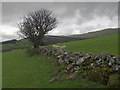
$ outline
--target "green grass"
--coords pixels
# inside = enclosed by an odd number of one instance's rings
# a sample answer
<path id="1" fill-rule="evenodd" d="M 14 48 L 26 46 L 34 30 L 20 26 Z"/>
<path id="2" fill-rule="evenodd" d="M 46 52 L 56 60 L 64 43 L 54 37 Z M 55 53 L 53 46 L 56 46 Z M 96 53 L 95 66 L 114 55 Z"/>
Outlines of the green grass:
<path id="1" fill-rule="evenodd" d="M 2 53 L 0 53 L 0 89 L 2 89 Z"/>
<path id="2" fill-rule="evenodd" d="M 26 39 L 22 39 L 24 40 L 17 41 L 16 43 L 12 44 L 6 44 L 0 45 L 0 50 L 9 50 L 13 49 L 18 48 L 31 47 L 33 45 Z"/>
<path id="3" fill-rule="evenodd" d="M 58 66 L 56 66 L 52 63 L 57 59 L 51 57 L 48 59 L 47 57 L 39 55 L 37 55 L 30 57 L 25 53 L 25 50 L 13 50 L 15 51 L 5 52 L 3 54 L 3 73 L 2 81 L 3 81 L 2 87 L 5 88 L 76 88 L 104 88 L 105 86 L 98 83 L 95 83 L 91 82 L 87 79 L 82 79 L 80 76 L 80 78 L 75 80 L 65 81 L 49 83 L 49 81 L 51 78 L 50 74 L 54 72 L 58 69 Z"/>
<path id="4" fill-rule="evenodd" d="M 90 39 L 75 41 L 65 43 L 59 44 L 57 45 L 66 45 L 66 48 L 64 48 L 70 51 L 78 51 L 91 52 L 95 54 L 99 54 L 103 52 L 107 52 L 115 55 L 118 55 L 118 34 L 114 34 L 112 35 L 108 35 L 100 37 Z"/>
<path id="5" fill-rule="evenodd" d="M 50 74 L 56 71 L 57 71 L 58 67 L 53 65 L 53 63 L 56 59 L 51 57 L 48 59 L 47 57 L 39 55 L 34 56 L 30 57 L 27 54 L 26 56 L 25 50 L 13 50 L 15 51 L 5 52 L 4 52 L 2 56 L 3 56 L 3 77 L 2 76 L 3 82 L 3 88 L 54 88 L 52 87 L 57 88 L 104 88 L 105 86 L 98 83 L 95 83 L 91 82 L 87 79 L 82 79 L 80 76 L 79 79 L 78 79 L 67 81 L 63 81 L 51 83 L 49 83 L 50 78 L 51 80 Z M 111 35 L 100 37 L 89 39 L 77 41 L 74 41 L 66 43 L 58 44 L 61 45 L 65 45 L 67 46 L 66 49 L 72 51 L 76 51 L 93 52 L 94 54 L 98 54 L 102 52 L 108 52 L 112 54 L 118 55 L 118 35 L 116 34 L 112 35 Z"/>

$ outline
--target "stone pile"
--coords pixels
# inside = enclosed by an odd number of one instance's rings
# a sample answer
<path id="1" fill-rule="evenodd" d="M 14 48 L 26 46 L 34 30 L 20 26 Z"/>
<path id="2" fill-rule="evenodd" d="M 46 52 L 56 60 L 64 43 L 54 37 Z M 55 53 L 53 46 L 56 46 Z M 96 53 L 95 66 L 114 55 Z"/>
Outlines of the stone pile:
<path id="1" fill-rule="evenodd" d="M 82 51 L 76 52 L 68 51 L 63 49 L 50 47 L 41 47 L 43 48 L 35 49 L 29 49 L 27 53 L 31 55 L 40 54 L 46 55 L 47 57 L 52 56 L 54 56 L 57 60 L 58 65 L 59 63 L 59 69 L 53 77 L 49 82 L 50 83 L 56 81 L 63 80 L 63 79 L 67 80 L 76 78 L 80 75 L 84 78 L 88 77 L 89 80 L 94 82 L 98 82 L 104 84 L 108 84 L 112 81 L 109 80 L 111 76 L 115 74 L 119 74 L 120 72 L 120 57 L 118 57 L 116 56 L 105 52 L 98 55 L 94 55 L 93 53 L 89 52 L 80 52 Z M 114 83 L 114 80 L 113 81 Z"/>
<path id="2" fill-rule="evenodd" d="M 117 58 L 115 55 L 112 55 L 108 53 L 100 53 L 102 54 L 95 56 L 97 55 L 95 55 L 90 52 L 91 53 L 81 52 L 73 52 L 65 50 L 58 49 L 52 48 L 42 47 L 44 48 L 40 48 L 40 53 L 46 55 L 50 55 L 51 57 L 51 55 L 56 57 L 58 61 L 59 65 L 65 65 L 64 71 L 66 72 L 64 73 L 71 73 L 77 71 L 75 72 L 89 70 L 93 69 L 97 67 L 104 68 L 111 68 L 112 70 L 112 72 L 116 72 L 120 70 L 120 57 Z"/>

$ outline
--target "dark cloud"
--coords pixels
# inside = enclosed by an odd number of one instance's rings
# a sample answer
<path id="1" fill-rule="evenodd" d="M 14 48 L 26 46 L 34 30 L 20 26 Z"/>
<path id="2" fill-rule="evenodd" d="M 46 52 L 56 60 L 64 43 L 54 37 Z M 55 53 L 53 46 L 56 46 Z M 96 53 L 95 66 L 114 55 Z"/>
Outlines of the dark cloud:
<path id="1" fill-rule="evenodd" d="M 2 3 L 0 1 L 0 26 L 2 22 Z"/>
<path id="2" fill-rule="evenodd" d="M 84 2 L 86 3 L 80 2 L 68 2 L 70 3 L 66 2 L 67 3 L 63 2 L 64 3 L 56 2 L 57 3 L 53 2 L 54 3 L 50 2 L 38 2 L 40 3 L 36 2 L 15 2 L 17 3 L 13 2 L 3 2 L 3 23 L 7 23 L 13 21 L 17 19 L 17 20 L 24 15 L 26 15 L 27 12 L 34 11 L 39 9 L 44 8 L 51 10 L 59 17 L 73 17 L 76 10 L 76 9 L 80 10 L 80 13 L 82 17 L 86 20 L 93 19 L 93 15 L 96 14 L 100 16 L 106 15 L 107 16 L 111 18 L 115 15 L 116 15 L 118 11 L 117 10 L 117 2 Z"/>
<path id="3" fill-rule="evenodd" d="M 29 12 L 37 10 L 43 8 L 51 10 L 56 15 L 59 20 L 60 23 L 56 29 L 48 33 L 48 34 L 57 35 L 67 35 L 76 34 L 85 33 L 90 31 L 99 30 L 102 28 L 113 27 L 117 27 L 117 23 L 118 7 L 118 3 L 116 2 L 3 2 L 2 11 L 3 19 L 2 17 L 3 24 L 8 25 L 13 27 L 17 27 L 16 23 L 19 22 L 20 18 L 21 18 Z"/>

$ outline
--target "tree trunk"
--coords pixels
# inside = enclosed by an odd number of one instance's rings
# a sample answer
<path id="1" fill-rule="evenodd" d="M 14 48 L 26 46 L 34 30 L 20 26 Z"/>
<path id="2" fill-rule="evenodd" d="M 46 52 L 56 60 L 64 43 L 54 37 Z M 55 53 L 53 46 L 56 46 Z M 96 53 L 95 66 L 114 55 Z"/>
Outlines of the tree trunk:
<path id="1" fill-rule="evenodd" d="M 34 44 L 34 48 L 39 48 L 39 45 Z"/>

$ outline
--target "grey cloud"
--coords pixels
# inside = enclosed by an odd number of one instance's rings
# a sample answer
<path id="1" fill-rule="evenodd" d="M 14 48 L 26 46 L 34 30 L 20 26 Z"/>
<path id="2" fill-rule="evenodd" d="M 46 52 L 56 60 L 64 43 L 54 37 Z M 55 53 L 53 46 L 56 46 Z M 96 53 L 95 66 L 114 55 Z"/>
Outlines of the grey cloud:
<path id="1" fill-rule="evenodd" d="M 51 10 L 56 14 L 59 16 L 57 17 L 73 17 L 73 13 L 77 10 L 75 9 L 79 9 L 82 16 L 84 18 L 87 20 L 92 19 L 94 14 L 101 15 L 108 15 L 106 16 L 111 17 L 117 14 L 117 2 L 106 2 L 108 3 L 104 2 L 85 2 L 87 3 L 79 2 L 80 3 L 76 2 L 68 2 L 70 3 L 64 2 L 63 3 L 57 2 L 38 2 L 40 3 L 36 2 L 21 2 L 17 3 L 13 2 L 8 2 L 3 3 L 3 24 L 4 22 L 7 23 L 5 22 L 11 21 L 15 19 L 18 19 L 21 15 L 21 17 L 26 14 L 26 13 L 30 11 L 34 11 L 39 9 L 44 8 Z"/>
<path id="2" fill-rule="evenodd" d="M 2 22 L 2 3 L 0 1 L 0 26 Z"/>
<path id="3" fill-rule="evenodd" d="M 2 11 L 3 19 L 2 17 L 3 24 L 8 25 L 15 27 L 17 27 L 16 23 L 20 20 L 20 18 L 27 14 L 29 12 L 37 10 L 43 8 L 51 10 L 56 15 L 59 20 L 60 23 L 59 23 L 58 27 L 54 30 L 48 33 L 48 34 L 57 35 L 69 35 L 78 33 L 83 33 L 96 30 L 96 29 L 100 30 L 100 28 L 112 27 L 116 27 L 117 25 L 117 21 L 116 17 L 118 16 L 118 3 L 116 2 L 3 2 Z M 100 20 L 101 18 L 101 22 L 99 21 L 97 22 L 96 20 Z"/>
<path id="4" fill-rule="evenodd" d="M 19 41 L 20 37 L 13 35 L 9 35 L 3 34 L 2 36 L 2 40 L 1 38 L 0 42 L 3 41 L 14 39 L 18 39 Z"/>
<path id="5" fill-rule="evenodd" d="M 80 33 L 86 33 L 90 32 L 94 30 L 94 31 L 103 29 L 104 27 L 104 25 L 97 24 L 97 26 L 93 27 L 95 26 L 91 26 L 85 27 L 81 30 L 80 29 Z"/>

